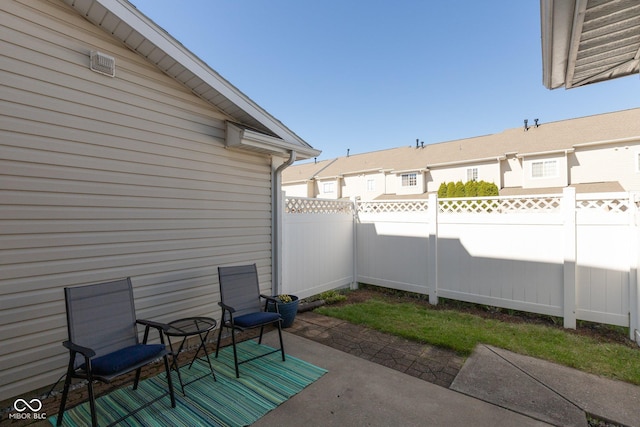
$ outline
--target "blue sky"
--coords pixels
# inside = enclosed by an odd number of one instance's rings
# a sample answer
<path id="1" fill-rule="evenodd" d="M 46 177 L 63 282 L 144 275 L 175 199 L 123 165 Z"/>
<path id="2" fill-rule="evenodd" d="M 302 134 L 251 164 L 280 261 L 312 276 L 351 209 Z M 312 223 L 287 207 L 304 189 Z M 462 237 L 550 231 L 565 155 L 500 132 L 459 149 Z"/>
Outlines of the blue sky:
<path id="1" fill-rule="evenodd" d="M 354 154 L 415 144 L 416 138 L 428 144 L 501 132 L 537 118 L 542 123 L 640 107 L 640 79 L 637 75 L 578 88 L 549 90 L 542 85 L 542 72 L 539 0 L 446 1 L 408 0 L 130 0 L 139 9 L 240 90 L 310 144 L 323 152 L 317 159 L 327 159 L 345 155 L 347 150 Z"/>

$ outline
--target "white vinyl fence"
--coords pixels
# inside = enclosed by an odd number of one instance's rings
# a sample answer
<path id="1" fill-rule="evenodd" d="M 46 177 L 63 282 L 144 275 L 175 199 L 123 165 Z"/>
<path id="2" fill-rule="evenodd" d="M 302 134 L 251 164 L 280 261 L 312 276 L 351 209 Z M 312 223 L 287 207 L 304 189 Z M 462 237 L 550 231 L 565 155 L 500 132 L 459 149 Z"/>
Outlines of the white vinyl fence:
<path id="1" fill-rule="evenodd" d="M 354 250 L 355 246 L 354 221 L 354 204 L 349 201 L 297 198 L 286 198 L 283 220 L 282 277 L 282 292 L 304 298 L 330 290 L 354 284 L 355 273 Z"/>
<path id="2" fill-rule="evenodd" d="M 439 297 L 563 317 L 565 327 L 575 328 L 577 319 L 630 327 L 630 337 L 640 344 L 639 285 L 637 270 L 640 254 L 639 212 L 640 196 L 634 193 L 602 193 L 578 195 L 570 188 L 561 194 L 512 197 L 453 199 L 404 200 L 357 202 L 354 225 L 351 203 L 321 200 L 341 209 L 299 208 L 320 199 L 288 199 L 284 223 L 285 237 L 283 279 L 285 291 L 305 296 L 357 282 L 427 294 L 431 303 L 436 304 Z"/>

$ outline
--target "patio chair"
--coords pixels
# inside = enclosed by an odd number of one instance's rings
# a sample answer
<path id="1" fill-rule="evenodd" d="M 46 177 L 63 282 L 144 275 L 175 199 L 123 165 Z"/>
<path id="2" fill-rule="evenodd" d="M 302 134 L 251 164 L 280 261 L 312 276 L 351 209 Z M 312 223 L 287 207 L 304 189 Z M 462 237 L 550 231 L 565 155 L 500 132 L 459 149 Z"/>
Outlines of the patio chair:
<path id="1" fill-rule="evenodd" d="M 276 352 L 280 351 L 282 355 L 282 360 L 285 361 L 285 356 L 281 328 L 281 317 L 277 310 L 276 300 L 272 297 L 260 294 L 256 264 L 225 267 L 219 267 L 218 270 L 221 300 L 219 304 L 222 309 L 222 317 L 218 335 L 216 351 L 216 358 L 218 357 L 223 327 L 230 329 L 231 333 L 236 377 L 239 378 L 239 365 Z M 269 325 L 275 325 L 278 331 L 280 344 L 280 349 L 276 349 L 239 362 L 237 354 L 235 331 L 243 331 L 260 328 L 260 333 L 258 343 L 261 344 L 264 328 Z M 275 312 L 267 312 L 267 305 L 270 301 L 274 302 Z M 265 300 L 264 307 L 261 300 Z"/>
<path id="2" fill-rule="evenodd" d="M 166 349 L 163 331 L 168 326 L 154 321 L 136 320 L 132 287 L 130 278 L 98 284 L 64 288 L 67 318 L 68 340 L 62 343 L 71 352 L 57 421 L 57 427 L 62 424 L 68 393 L 72 378 L 87 379 L 92 425 L 97 427 L 97 418 L 93 382 L 95 380 L 107 383 L 120 376 L 136 371 L 133 389 L 137 389 L 142 367 L 163 357 L 167 377 L 168 391 L 112 423 L 116 424 L 129 416 L 169 394 L 172 408 L 176 406 Z M 161 344 L 147 344 L 150 327 L 159 331 Z M 137 324 L 144 325 L 145 329 L 143 343 L 139 342 Z"/>

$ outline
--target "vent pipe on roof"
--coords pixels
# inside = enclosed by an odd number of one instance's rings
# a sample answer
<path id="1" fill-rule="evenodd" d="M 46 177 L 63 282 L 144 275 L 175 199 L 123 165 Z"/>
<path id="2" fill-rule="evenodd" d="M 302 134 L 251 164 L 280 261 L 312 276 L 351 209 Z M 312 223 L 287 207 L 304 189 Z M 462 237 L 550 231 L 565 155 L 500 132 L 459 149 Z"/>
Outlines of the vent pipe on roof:
<path id="1" fill-rule="evenodd" d="M 540 120 L 537 118 L 535 119 L 534 120 L 534 124 L 535 128 L 538 128 L 539 126 L 538 121 Z"/>
<path id="2" fill-rule="evenodd" d="M 528 120 L 526 119 L 524 119 L 524 131 L 528 131 L 529 127 L 528 126 Z"/>
<path id="3" fill-rule="evenodd" d="M 416 139 L 416 149 L 419 148 L 419 139 Z"/>
<path id="4" fill-rule="evenodd" d="M 421 141 L 421 148 L 424 148 L 424 141 Z"/>
<path id="5" fill-rule="evenodd" d="M 348 147 L 347 152 L 347 156 L 348 158 L 350 154 L 350 150 Z"/>

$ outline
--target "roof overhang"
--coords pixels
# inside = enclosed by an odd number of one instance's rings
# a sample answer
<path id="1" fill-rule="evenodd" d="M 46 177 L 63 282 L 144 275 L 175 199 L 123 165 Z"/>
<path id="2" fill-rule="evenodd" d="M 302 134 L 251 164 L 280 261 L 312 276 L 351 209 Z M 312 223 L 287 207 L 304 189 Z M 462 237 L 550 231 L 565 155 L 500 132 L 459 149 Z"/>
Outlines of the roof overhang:
<path id="1" fill-rule="evenodd" d="M 295 144 L 289 143 L 279 138 L 262 133 L 231 122 L 227 122 L 226 127 L 226 138 L 225 143 L 227 147 L 239 149 L 277 156 L 285 156 L 292 151 L 296 151 L 296 158 L 307 158 L 318 155 L 320 152 L 309 147 L 305 148 Z"/>
<path id="2" fill-rule="evenodd" d="M 564 86 L 566 89 L 640 73 L 640 3 L 636 0 L 540 0 L 543 74 L 543 83 L 549 90 Z"/>
<path id="3" fill-rule="evenodd" d="M 66 4 L 76 10 L 79 14 L 123 43 L 130 49 L 139 54 L 155 65 L 162 71 L 186 87 L 235 121 L 272 137 L 272 143 L 295 148 L 300 158 L 317 156 L 320 152 L 307 143 L 236 88 L 185 47 L 126 0 L 61 0 Z"/>

